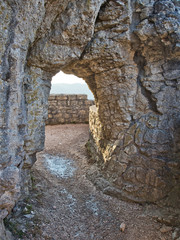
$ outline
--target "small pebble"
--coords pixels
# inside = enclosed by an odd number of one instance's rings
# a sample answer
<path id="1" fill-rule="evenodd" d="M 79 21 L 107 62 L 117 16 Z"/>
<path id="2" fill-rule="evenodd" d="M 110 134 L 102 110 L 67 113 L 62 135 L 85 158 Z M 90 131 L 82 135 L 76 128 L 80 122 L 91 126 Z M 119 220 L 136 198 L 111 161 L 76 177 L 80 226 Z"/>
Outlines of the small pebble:
<path id="1" fill-rule="evenodd" d="M 174 232 L 172 234 L 172 238 L 173 240 L 177 240 L 180 239 L 180 229 L 176 228 L 175 228 Z"/>
<path id="2" fill-rule="evenodd" d="M 171 231 L 172 229 L 172 227 L 164 225 L 160 228 L 160 232 L 163 233 L 165 233 Z"/>
<path id="3" fill-rule="evenodd" d="M 123 223 L 125 222 L 121 223 L 120 228 L 121 231 L 124 232 L 126 227 L 125 223 Z"/>
<path id="4" fill-rule="evenodd" d="M 23 216 L 27 218 L 30 219 L 31 219 L 35 216 L 32 214 L 27 214 Z"/>

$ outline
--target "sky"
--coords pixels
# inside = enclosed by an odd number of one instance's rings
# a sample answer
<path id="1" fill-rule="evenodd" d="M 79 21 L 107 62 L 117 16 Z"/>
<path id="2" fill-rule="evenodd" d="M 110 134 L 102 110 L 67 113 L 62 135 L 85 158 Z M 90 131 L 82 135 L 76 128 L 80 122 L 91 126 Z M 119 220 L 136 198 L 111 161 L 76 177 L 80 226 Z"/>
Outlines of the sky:
<path id="1" fill-rule="evenodd" d="M 52 78 L 52 84 L 63 83 L 70 84 L 77 83 L 86 84 L 84 80 L 73 75 L 69 74 L 64 74 L 62 71 L 58 73 Z"/>
<path id="2" fill-rule="evenodd" d="M 93 100 L 94 98 L 94 97 L 88 86 L 84 80 L 73 75 L 67 74 L 62 73 L 64 72 L 59 72 L 59 73 L 55 75 L 52 79 L 52 83 L 51 90 L 50 94 L 86 94 L 88 98 L 89 99 Z"/>

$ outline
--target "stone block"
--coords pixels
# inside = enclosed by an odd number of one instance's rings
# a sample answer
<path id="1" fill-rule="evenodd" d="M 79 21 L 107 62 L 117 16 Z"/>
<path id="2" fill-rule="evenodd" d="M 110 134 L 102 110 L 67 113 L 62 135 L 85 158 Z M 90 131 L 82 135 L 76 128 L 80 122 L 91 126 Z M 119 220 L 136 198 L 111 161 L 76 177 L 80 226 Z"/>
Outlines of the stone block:
<path id="1" fill-rule="evenodd" d="M 53 95 L 53 94 L 49 96 L 48 101 L 56 100 L 56 95 Z"/>
<path id="2" fill-rule="evenodd" d="M 70 105 L 74 106 L 73 107 L 78 105 L 79 103 L 79 101 L 77 100 L 70 100 Z"/>
<path id="3" fill-rule="evenodd" d="M 57 103 L 58 106 L 67 106 L 67 100 L 63 100 L 65 99 L 61 100 L 63 99 L 59 100 Z"/>
<path id="4" fill-rule="evenodd" d="M 77 99 L 80 100 L 86 100 L 87 99 L 87 95 L 82 94 L 80 95 L 81 94 L 77 95 Z"/>
<path id="5" fill-rule="evenodd" d="M 68 99 L 68 95 L 60 94 L 58 95 L 56 95 L 56 99 L 59 101 L 60 100 L 67 100 Z"/>
<path id="6" fill-rule="evenodd" d="M 73 95 L 68 95 L 68 100 L 76 100 L 77 99 L 77 95 L 75 95 L 71 94 Z"/>

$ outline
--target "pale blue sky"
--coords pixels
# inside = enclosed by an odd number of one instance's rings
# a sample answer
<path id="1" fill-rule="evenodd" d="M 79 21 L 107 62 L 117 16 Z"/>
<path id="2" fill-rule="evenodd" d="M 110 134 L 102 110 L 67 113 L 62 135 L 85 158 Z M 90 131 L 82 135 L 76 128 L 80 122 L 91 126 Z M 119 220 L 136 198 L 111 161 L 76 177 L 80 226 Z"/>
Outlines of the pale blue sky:
<path id="1" fill-rule="evenodd" d="M 89 89 L 88 86 L 84 80 L 73 75 L 65 74 L 62 72 L 57 73 L 52 79 L 52 83 L 51 90 L 50 94 L 86 94 L 88 97 L 88 99 L 94 99 L 94 97 L 92 93 Z"/>
<path id="2" fill-rule="evenodd" d="M 62 83 L 71 84 L 77 83 L 86 84 L 84 80 L 73 75 L 69 74 L 64 74 L 62 71 L 58 73 L 52 78 L 52 84 Z"/>

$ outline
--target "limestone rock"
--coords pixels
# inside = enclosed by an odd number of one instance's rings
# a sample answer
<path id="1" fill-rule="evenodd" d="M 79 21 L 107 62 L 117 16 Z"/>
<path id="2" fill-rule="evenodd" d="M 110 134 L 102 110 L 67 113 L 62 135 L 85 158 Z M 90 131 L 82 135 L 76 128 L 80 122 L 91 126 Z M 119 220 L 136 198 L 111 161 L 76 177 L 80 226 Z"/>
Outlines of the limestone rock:
<path id="1" fill-rule="evenodd" d="M 160 229 L 161 234 L 162 233 L 165 233 L 171 231 L 172 231 L 172 227 L 163 225 Z"/>
<path id="2" fill-rule="evenodd" d="M 120 228 L 121 231 L 124 232 L 126 227 L 125 223 L 121 223 Z"/>
<path id="3" fill-rule="evenodd" d="M 26 174 L 36 159 L 36 152 L 43 150 L 45 121 L 48 113 L 48 97 L 50 89 L 50 81 L 53 75 L 61 70 L 84 78 L 95 97 L 96 109 L 90 112 L 90 128 L 91 134 L 89 145 L 94 152 L 93 156 L 99 165 L 103 177 L 111 183 L 111 189 L 116 189 L 120 197 L 139 202 L 152 202 L 165 207 L 170 206 L 178 214 L 179 198 L 178 185 L 180 181 L 179 177 L 180 141 L 180 42 L 180 33 L 179 29 L 180 19 L 180 8 L 179 1 L 173 0 L 144 0 L 140 1 L 112 0 L 107 1 L 103 0 L 68 1 L 58 0 L 30 0 L 25 2 L 21 0 L 0 0 L 0 94 L 1 98 L 0 109 L 0 169 L 1 173 L 0 192 L 2 219 L 10 211 L 19 197 L 20 187 L 25 189 Z M 8 175 L 12 172 L 12 178 Z"/>

